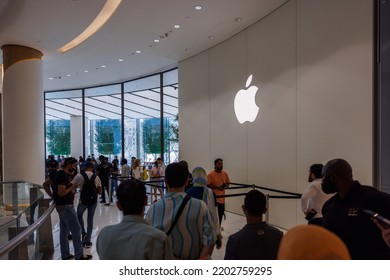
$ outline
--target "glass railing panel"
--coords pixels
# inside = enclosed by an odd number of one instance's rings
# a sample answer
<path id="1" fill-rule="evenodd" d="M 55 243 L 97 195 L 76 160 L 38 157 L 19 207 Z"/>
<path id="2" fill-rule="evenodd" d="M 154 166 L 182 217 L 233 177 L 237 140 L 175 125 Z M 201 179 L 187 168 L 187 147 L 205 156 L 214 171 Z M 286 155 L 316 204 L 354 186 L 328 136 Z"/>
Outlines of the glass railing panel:
<path id="1" fill-rule="evenodd" d="M 19 182 L 2 182 L 2 197 L 0 197 L 0 248 L 32 225 L 45 213 L 45 209 L 41 208 L 44 195 L 40 190 L 39 186 L 31 183 L 17 181 Z M 19 246 L 7 253 L 0 256 L 0 260 L 15 259 L 42 259 L 42 245 L 45 241 L 40 237 L 42 234 L 42 229 L 37 228 L 19 244 Z"/>

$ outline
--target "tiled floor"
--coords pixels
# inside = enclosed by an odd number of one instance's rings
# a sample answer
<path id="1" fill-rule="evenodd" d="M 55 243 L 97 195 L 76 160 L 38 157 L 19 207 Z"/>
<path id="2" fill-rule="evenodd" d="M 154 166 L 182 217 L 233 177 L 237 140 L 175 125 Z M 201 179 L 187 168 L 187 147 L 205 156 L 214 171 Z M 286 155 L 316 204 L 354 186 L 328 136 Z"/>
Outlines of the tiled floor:
<path id="1" fill-rule="evenodd" d="M 107 206 L 101 203 L 99 203 L 96 209 L 94 223 L 94 228 L 92 236 L 92 247 L 88 249 L 84 249 L 84 254 L 91 254 L 94 260 L 99 260 L 98 255 L 95 247 L 97 236 L 100 230 L 107 225 L 119 223 L 122 219 L 122 215 L 115 205 Z M 245 217 L 238 215 L 232 213 L 226 212 L 226 220 L 222 221 L 222 226 L 224 229 L 222 232 L 223 238 L 222 242 L 222 246 L 220 250 L 215 249 L 212 256 L 212 259 L 220 260 L 224 259 L 225 250 L 225 246 L 228 239 L 229 235 L 237 231 L 242 228 L 245 224 Z M 52 259 L 56 259 L 57 260 L 61 259 L 60 253 L 59 234 L 59 224 L 58 215 L 55 209 L 52 214 L 53 237 L 54 241 L 55 251 Z M 70 240 L 70 244 L 71 252 L 73 249 L 72 242 Z M 86 211 L 85 213 L 84 221 L 86 222 Z M 147 212 L 148 206 L 146 210 Z"/>

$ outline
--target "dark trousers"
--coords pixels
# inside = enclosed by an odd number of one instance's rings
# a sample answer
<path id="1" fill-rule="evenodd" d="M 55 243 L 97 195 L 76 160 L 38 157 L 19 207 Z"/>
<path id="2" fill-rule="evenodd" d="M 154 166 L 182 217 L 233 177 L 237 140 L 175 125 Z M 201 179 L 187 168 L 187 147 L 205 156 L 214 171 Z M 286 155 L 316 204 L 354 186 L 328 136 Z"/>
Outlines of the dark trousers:
<path id="1" fill-rule="evenodd" d="M 225 209 L 225 204 L 223 204 L 217 203 L 218 211 L 220 225 L 221 225 L 222 219 L 224 215 Z"/>
<path id="2" fill-rule="evenodd" d="M 100 178 L 101 180 L 102 187 L 102 191 L 101 198 L 103 202 L 106 202 L 106 198 L 105 191 L 107 191 L 107 195 L 109 196 L 110 192 L 109 191 L 109 178 L 103 178 L 105 179 Z M 108 199 L 109 201 L 110 197 L 108 197 Z"/>
<path id="3" fill-rule="evenodd" d="M 313 225 L 323 226 L 323 218 L 315 218 L 311 220 L 307 223 Z"/>

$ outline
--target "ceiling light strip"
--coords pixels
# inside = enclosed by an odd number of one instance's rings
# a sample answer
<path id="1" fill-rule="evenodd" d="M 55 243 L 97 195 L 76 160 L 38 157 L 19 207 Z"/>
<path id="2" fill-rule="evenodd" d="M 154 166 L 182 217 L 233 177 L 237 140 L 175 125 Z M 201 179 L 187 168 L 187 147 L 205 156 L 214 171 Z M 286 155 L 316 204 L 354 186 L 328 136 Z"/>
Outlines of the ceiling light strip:
<path id="1" fill-rule="evenodd" d="M 121 2 L 123 0 L 106 0 L 105 4 L 100 12 L 91 24 L 79 35 L 71 41 L 62 47 L 58 49 L 59 52 L 64 53 L 70 50 L 89 38 L 91 36 L 96 32 L 106 23 L 116 10 Z"/>

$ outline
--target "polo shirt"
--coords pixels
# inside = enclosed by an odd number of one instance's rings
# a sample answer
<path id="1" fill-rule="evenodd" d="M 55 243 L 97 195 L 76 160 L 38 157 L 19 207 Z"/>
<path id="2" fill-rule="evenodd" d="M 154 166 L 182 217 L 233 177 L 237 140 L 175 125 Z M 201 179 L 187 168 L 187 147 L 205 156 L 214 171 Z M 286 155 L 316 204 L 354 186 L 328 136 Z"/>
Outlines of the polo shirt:
<path id="1" fill-rule="evenodd" d="M 165 233 L 157 229 L 146 223 L 142 217 L 137 215 L 125 215 L 119 224 L 104 227 L 99 233 L 96 246 L 99 259 L 104 260 L 156 260 L 173 259 L 172 248 L 171 244 Z"/>
<path id="2" fill-rule="evenodd" d="M 368 209 L 380 214 L 386 218 L 390 218 L 390 195 L 379 191 L 371 187 L 362 185 L 357 181 L 355 181 L 350 191 L 346 197 L 342 198 L 337 194 L 330 198 L 324 205 L 322 209 L 324 227 L 338 235 L 345 243 L 351 255 L 352 259 L 370 260 L 371 259 L 390 259 L 390 250 L 385 243 L 382 237 L 381 232 L 368 215 L 361 211 L 364 209 Z"/>

